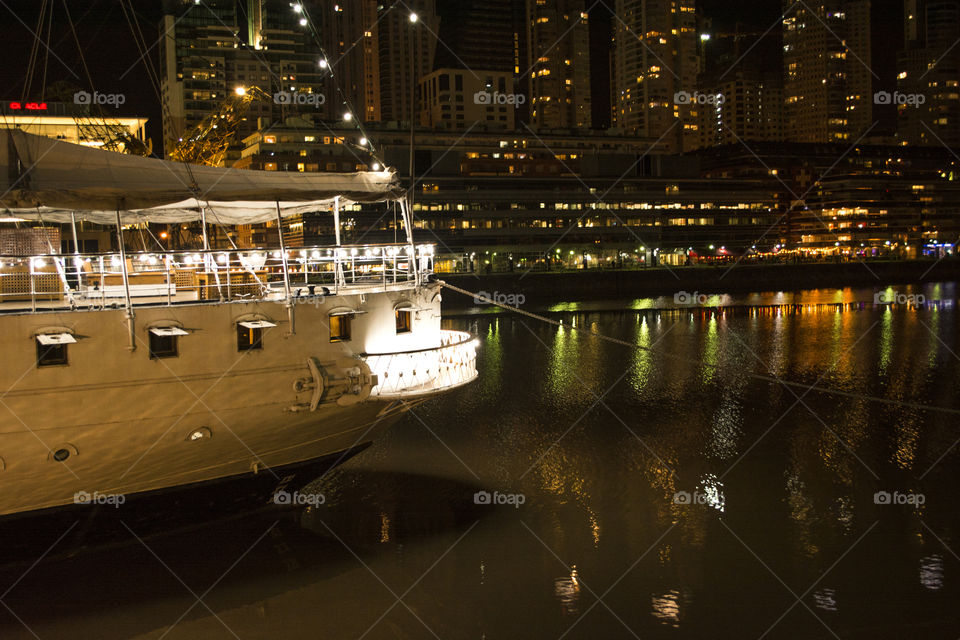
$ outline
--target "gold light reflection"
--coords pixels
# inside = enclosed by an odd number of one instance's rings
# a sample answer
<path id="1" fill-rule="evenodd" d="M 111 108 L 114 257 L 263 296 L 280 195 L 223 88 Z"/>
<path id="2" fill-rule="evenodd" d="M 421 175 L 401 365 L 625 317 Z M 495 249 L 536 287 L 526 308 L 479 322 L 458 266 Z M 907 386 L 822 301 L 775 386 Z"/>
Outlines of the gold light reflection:
<path id="1" fill-rule="evenodd" d="M 483 385 L 486 398 L 490 396 L 490 392 L 498 392 L 502 379 L 503 355 L 503 346 L 500 331 L 500 319 L 496 318 L 489 323 L 480 351 L 483 359 L 484 375 L 479 376 L 479 382 Z"/>
<path id="2" fill-rule="evenodd" d="M 680 617 L 679 592 L 674 589 L 661 596 L 652 596 L 652 615 L 659 620 L 665 625 L 675 628 L 679 628 Z"/>
<path id="3" fill-rule="evenodd" d="M 701 383 L 722 382 L 722 389 L 701 408 L 662 422 L 667 428 L 641 433 L 644 441 L 664 462 L 639 450 L 628 457 L 638 485 L 628 497 L 652 491 L 655 501 L 654 519 L 678 524 L 685 554 L 692 547 L 702 547 L 712 522 L 725 510 L 725 489 L 713 474 L 683 466 L 696 454 L 701 462 L 705 444 L 710 457 L 725 460 L 736 457 L 753 408 L 745 395 L 759 388 L 770 391 L 770 405 L 788 407 L 796 398 L 778 386 L 756 387 L 736 375 L 736 366 L 806 382 L 839 389 L 854 393 L 875 394 L 877 362 L 884 396 L 899 401 L 929 394 L 931 375 L 944 347 L 920 323 L 927 323 L 937 334 L 950 328 L 934 310 L 875 308 L 872 303 L 854 300 L 852 291 L 826 292 L 816 304 L 793 304 L 794 297 L 780 306 L 748 311 L 665 312 L 662 326 L 651 311 L 629 316 L 622 335 L 647 348 L 674 322 L 681 323 L 658 350 L 675 353 L 681 346 L 694 360 L 699 342 L 702 366 L 680 365 L 639 348 L 633 352 L 629 386 L 640 400 L 654 399 L 671 409 L 701 392 Z M 924 413 L 872 404 L 868 401 L 812 394 L 804 399 L 818 417 L 799 404 L 782 427 L 770 435 L 789 441 L 790 459 L 783 477 L 791 544 L 798 545 L 800 558 L 816 559 L 838 530 L 851 532 L 865 505 L 852 491 L 868 473 L 857 455 L 872 467 L 886 457 L 901 470 L 913 469 L 920 451 Z M 537 467 L 544 490 L 577 507 L 576 536 L 598 547 L 602 530 L 605 544 L 620 525 L 591 494 L 602 495 L 595 485 L 589 453 L 575 446 L 575 436 L 566 445 L 553 447 Z M 541 380 L 546 392 L 566 402 L 573 394 L 584 395 L 579 378 L 590 385 L 601 378 L 608 354 L 591 336 L 581 336 L 568 325 L 556 329 Z M 681 606 L 678 590 L 652 596 L 653 615 L 664 623 L 678 626 Z M 920 583 L 928 589 L 942 588 L 942 559 L 932 555 L 919 561 Z M 675 504 L 671 497 L 680 489 L 692 491 L 697 477 L 711 509 Z M 567 609 L 577 606 L 579 582 L 567 576 L 556 579 L 556 596 Z M 835 590 L 823 587 L 813 595 L 817 608 L 835 612 L 839 598 Z M 730 337 L 728 323 L 751 337 L 748 343 L 764 363 L 760 365 Z M 604 333 L 604 322 L 596 327 L 590 314 L 582 314 L 571 319 Z M 716 370 L 702 363 L 730 366 L 731 379 L 718 379 Z M 660 564 L 672 563 L 670 547 L 659 549 Z M 893 416 L 884 422 L 885 431 L 878 434 L 878 416 Z M 642 517 L 627 526 L 641 528 L 650 519 Z M 646 406 L 635 418 L 639 425 L 648 414 Z M 681 483 L 670 469 L 675 469 L 687 480 Z"/>
<path id="4" fill-rule="evenodd" d="M 538 472 L 541 478 L 540 487 L 546 492 L 561 497 L 571 498 L 569 497 L 579 498 L 579 502 L 584 502 L 590 497 L 584 486 L 584 478 L 576 473 L 576 466 L 580 459 L 570 457 L 562 446 L 555 446 L 539 461 Z"/>
<path id="5" fill-rule="evenodd" d="M 594 544 L 594 547 L 598 547 L 600 539 L 600 533 L 601 529 L 595 513 L 590 509 L 589 523 L 590 521 L 590 529 Z"/>
<path id="6" fill-rule="evenodd" d="M 916 457 L 920 438 L 920 430 L 913 417 L 911 417 L 898 421 L 895 427 L 895 447 L 893 453 L 893 461 L 900 469 L 907 470 L 913 468 L 916 461 Z"/>
<path id="7" fill-rule="evenodd" d="M 881 376 L 886 376 L 892 359 L 892 349 L 894 337 L 893 326 L 893 314 L 890 306 L 887 306 L 883 313 L 880 326 L 880 338 L 879 349 L 880 349 L 878 369 Z"/>
<path id="8" fill-rule="evenodd" d="M 552 313 L 561 312 L 567 312 L 578 311 L 581 307 L 580 303 L 576 302 L 565 302 L 552 305 L 553 306 L 548 307 L 548 311 Z"/>
<path id="9" fill-rule="evenodd" d="M 574 376 L 572 367 L 577 366 L 581 348 L 580 331 L 569 327 L 561 326 L 556 328 L 547 372 L 549 391 L 556 397 L 562 398 L 567 396 L 572 386 L 580 386 L 577 376 L 586 381 L 592 380 L 581 372 Z M 575 317 L 572 326 L 576 326 Z"/>
<path id="10" fill-rule="evenodd" d="M 931 313 L 926 316 L 925 323 L 928 326 L 926 332 L 928 337 L 927 342 L 927 363 L 930 368 L 937 367 L 937 361 L 942 345 L 938 338 L 940 331 L 941 316 L 939 306 L 931 306 Z"/>
<path id="11" fill-rule="evenodd" d="M 672 558 L 672 548 L 668 543 L 658 549 L 658 563 L 665 566 L 670 563 Z"/>
<path id="12" fill-rule="evenodd" d="M 659 299 L 651 298 L 634 299 L 627 308 L 635 310 L 640 310 L 655 309 L 658 307 Z"/>
<path id="13" fill-rule="evenodd" d="M 653 368 L 653 358 L 651 352 L 647 350 L 651 345 L 650 327 L 645 314 L 638 317 L 639 325 L 635 334 L 634 341 L 643 348 L 634 350 L 634 364 L 630 376 L 630 385 L 637 394 L 641 394 L 648 385 Z"/>
<path id="14" fill-rule="evenodd" d="M 577 613 L 579 609 L 580 587 L 576 565 L 572 565 L 569 576 L 565 576 L 555 579 L 554 592 L 561 604 L 562 611 L 565 613 Z"/>
<path id="15" fill-rule="evenodd" d="M 389 517 L 386 513 L 381 513 L 380 516 L 381 523 L 380 532 L 380 543 L 386 543 L 390 541 L 391 537 L 390 533 L 391 525 L 391 521 Z"/>
<path id="16" fill-rule="evenodd" d="M 701 377 L 703 383 L 709 383 L 714 379 L 717 374 L 717 367 L 719 356 L 719 340 L 717 314 L 711 312 L 704 336 L 704 344 L 702 360 Z"/>

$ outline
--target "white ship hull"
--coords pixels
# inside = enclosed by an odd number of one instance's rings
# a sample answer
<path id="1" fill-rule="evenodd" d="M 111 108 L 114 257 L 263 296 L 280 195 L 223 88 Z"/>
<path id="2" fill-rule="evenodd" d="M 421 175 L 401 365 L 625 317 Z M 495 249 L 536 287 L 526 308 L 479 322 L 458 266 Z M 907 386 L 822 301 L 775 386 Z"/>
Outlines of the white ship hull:
<path id="1" fill-rule="evenodd" d="M 147 492 L 253 474 L 275 475 L 278 487 L 283 482 L 279 468 L 354 450 L 374 440 L 415 402 L 474 379 L 473 344 L 460 344 L 456 363 L 442 346 L 453 339 L 440 329 L 439 285 L 418 286 L 398 286 L 365 294 L 327 296 L 288 308 L 283 302 L 262 301 L 137 307 L 134 325 L 135 349 L 129 349 L 130 333 L 124 309 L 85 310 L 0 316 L 0 350 L 4 355 L 0 389 L 0 517 L 74 504 L 89 496 L 122 496 L 126 499 Z M 74 338 L 67 365 L 37 367 L 35 335 L 55 331 L 69 332 Z M 177 357 L 150 358 L 148 344 L 150 326 L 182 327 Z M 236 323 L 253 318 L 277 325 L 263 330 L 263 348 L 238 352 Z M 351 341 L 330 342 L 329 318 L 340 310 L 354 311 Z M 411 331 L 396 334 L 393 311 L 400 305 L 413 310 Z"/>
<path id="2" fill-rule="evenodd" d="M 0 130 L 0 183 L 6 214 L 40 222 L 40 227 L 18 229 L 0 264 L 0 519 L 73 505 L 118 504 L 141 494 L 209 484 L 223 479 L 264 476 L 283 487 L 282 469 L 352 453 L 372 441 L 412 404 L 475 379 L 475 345 L 469 334 L 440 330 L 440 284 L 431 282 L 433 247 L 414 244 L 411 210 L 393 171 L 312 174 L 226 169 L 117 154 L 14 131 Z M 364 202 L 392 203 L 401 213 L 405 242 L 373 245 L 342 244 L 340 210 Z M 45 225 L 64 224 L 78 249 L 77 222 L 113 225 L 116 252 L 60 254 Z M 284 217 L 330 215 L 336 244 L 324 247 L 285 247 Z M 207 228 L 210 221 L 220 225 L 272 225 L 277 235 L 274 247 L 244 248 L 211 246 Z M 153 238 L 160 251 L 148 249 L 143 235 L 155 224 L 186 230 L 188 222 L 200 222 L 201 236 L 175 250 Z"/>

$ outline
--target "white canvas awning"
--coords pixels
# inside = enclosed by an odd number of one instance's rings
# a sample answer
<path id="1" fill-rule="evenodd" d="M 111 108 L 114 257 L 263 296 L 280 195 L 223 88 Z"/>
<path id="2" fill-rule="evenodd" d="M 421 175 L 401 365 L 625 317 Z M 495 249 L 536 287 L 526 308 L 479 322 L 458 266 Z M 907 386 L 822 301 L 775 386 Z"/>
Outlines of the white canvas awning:
<path id="1" fill-rule="evenodd" d="M 60 223 L 70 221 L 72 214 L 95 223 L 115 223 L 118 209 L 124 223 L 152 222 L 175 223 L 200 219 L 200 207 L 205 207 L 208 221 L 228 225 L 257 223 L 275 219 L 278 201 L 284 216 L 327 209 L 338 196 L 343 204 L 394 200 L 403 196 L 394 173 L 387 171 L 340 174 L 257 171 L 200 166 L 111 152 L 28 134 L 21 130 L 0 130 L 0 194 L 0 216 Z"/>
<path id="2" fill-rule="evenodd" d="M 249 329 L 262 329 L 275 327 L 277 326 L 275 323 L 264 320 L 251 320 L 247 321 L 242 321 L 238 323 L 239 325 Z"/>
<path id="3" fill-rule="evenodd" d="M 179 327 L 173 326 L 160 326 L 156 327 L 150 327 L 149 332 L 159 337 L 164 337 L 185 336 L 190 334 L 188 332 Z"/>
<path id="4" fill-rule="evenodd" d="M 77 341 L 71 333 L 42 333 L 36 335 L 36 339 L 41 345 L 46 346 L 66 344 L 73 344 Z"/>

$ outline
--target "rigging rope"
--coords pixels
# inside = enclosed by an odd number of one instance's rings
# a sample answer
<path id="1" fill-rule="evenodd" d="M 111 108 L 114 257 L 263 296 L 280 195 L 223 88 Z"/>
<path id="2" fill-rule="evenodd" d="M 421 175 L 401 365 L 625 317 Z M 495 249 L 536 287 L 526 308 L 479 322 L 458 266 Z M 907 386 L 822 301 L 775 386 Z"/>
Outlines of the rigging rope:
<path id="1" fill-rule="evenodd" d="M 470 297 L 541 322 L 589 334 L 601 340 L 670 358 L 690 364 L 709 367 L 719 370 L 721 365 L 697 361 L 675 354 L 660 351 L 629 341 L 602 334 L 592 329 L 568 324 L 500 302 L 478 293 L 472 292 L 440 280 L 443 287 Z M 960 416 L 960 409 L 917 403 L 907 402 L 841 390 L 785 380 L 776 376 L 753 372 L 745 372 L 748 377 L 758 380 L 800 390 L 863 400 L 890 405 L 944 413 Z"/>
<path id="2" fill-rule="evenodd" d="M 43 0 L 40 7 L 40 12 L 37 21 L 36 27 L 33 32 L 35 37 L 31 45 L 30 55 L 28 59 L 27 72 L 24 81 L 22 100 L 26 100 L 30 99 L 33 82 L 33 77 L 35 73 L 39 54 L 39 50 L 42 40 L 42 33 L 48 5 L 48 0 Z"/>
<path id="3" fill-rule="evenodd" d="M 44 62 L 41 86 L 41 101 L 45 100 L 46 93 L 47 75 L 51 50 L 47 46 L 44 58 Z M 52 5 L 50 8 L 47 29 L 47 42 L 51 42 L 52 26 L 54 11 Z"/>

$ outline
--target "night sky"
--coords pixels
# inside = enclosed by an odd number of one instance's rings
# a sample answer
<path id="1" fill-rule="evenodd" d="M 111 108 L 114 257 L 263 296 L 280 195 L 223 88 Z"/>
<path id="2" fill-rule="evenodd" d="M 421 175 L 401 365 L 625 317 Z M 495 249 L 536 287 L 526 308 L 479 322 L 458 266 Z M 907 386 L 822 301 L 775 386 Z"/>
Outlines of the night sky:
<path id="1" fill-rule="evenodd" d="M 123 115 L 147 115 L 151 121 L 147 133 L 157 142 L 160 138 L 160 116 L 158 94 L 148 76 L 121 5 L 131 6 L 150 51 L 148 56 L 153 69 L 158 67 L 157 42 L 161 12 L 160 0 L 70 0 L 67 4 L 96 90 L 108 93 L 124 93 L 128 100 L 117 112 Z M 40 4 L 37 0 L 6 0 L 0 8 L 0 30 L 6 55 L 0 71 L 0 96 L 6 100 L 28 98 L 39 99 L 46 48 L 41 46 L 30 97 L 22 95 Z M 902 0 L 873 0 L 873 67 L 879 77 L 874 83 L 874 90 L 893 90 L 895 83 L 895 56 L 902 43 Z M 782 6 L 780 0 L 700 0 L 703 17 L 713 20 L 712 30 L 724 31 L 743 30 L 763 31 L 778 22 Z M 56 10 L 50 34 L 50 50 L 46 86 L 60 80 L 83 89 L 88 86 L 80 55 L 67 21 L 63 0 L 52 0 Z M 609 84 L 595 79 L 605 77 L 604 37 L 596 37 L 592 46 L 595 112 L 609 113 Z M 593 35 L 608 33 L 612 16 L 604 16 L 599 4 L 591 13 Z M 894 114 L 891 109 L 875 113 L 881 123 L 877 131 L 893 132 Z M 780 30 L 778 25 L 771 32 L 776 39 Z M 56 98 L 47 94 L 47 101 Z"/>

